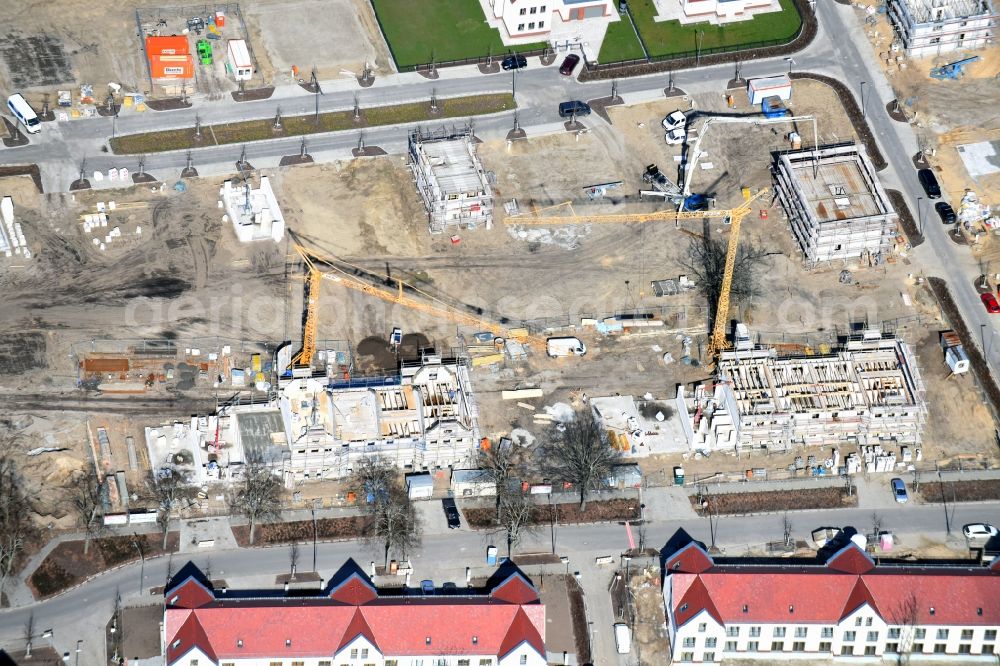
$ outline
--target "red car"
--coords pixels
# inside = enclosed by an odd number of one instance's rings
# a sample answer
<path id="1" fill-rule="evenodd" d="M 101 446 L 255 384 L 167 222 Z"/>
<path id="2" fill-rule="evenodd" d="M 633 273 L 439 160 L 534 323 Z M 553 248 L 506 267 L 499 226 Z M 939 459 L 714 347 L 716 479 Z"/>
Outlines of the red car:
<path id="1" fill-rule="evenodd" d="M 992 314 L 996 314 L 1000 313 L 1000 303 L 998 303 L 997 298 L 991 293 L 982 293 L 981 299 L 988 312 Z"/>
<path id="2" fill-rule="evenodd" d="M 566 76 L 572 75 L 573 71 L 580 60 L 579 54 L 570 54 L 566 56 L 559 69 L 560 74 Z"/>

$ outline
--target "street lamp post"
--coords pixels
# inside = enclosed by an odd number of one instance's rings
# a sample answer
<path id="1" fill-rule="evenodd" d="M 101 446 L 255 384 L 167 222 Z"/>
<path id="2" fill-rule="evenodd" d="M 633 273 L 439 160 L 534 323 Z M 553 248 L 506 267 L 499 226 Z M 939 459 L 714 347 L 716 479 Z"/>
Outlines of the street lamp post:
<path id="1" fill-rule="evenodd" d="M 313 529 L 314 534 L 313 555 L 313 572 L 316 572 L 317 560 L 317 525 L 315 513 L 315 507 L 313 507 L 311 511 L 312 515 Z"/>
<path id="2" fill-rule="evenodd" d="M 139 584 L 139 596 L 142 596 L 144 580 L 144 554 L 138 540 L 138 535 L 134 532 L 132 544 L 136 549 L 140 557 L 141 563 L 141 568 Z"/>
<path id="3" fill-rule="evenodd" d="M 786 57 L 785 60 L 788 64 L 788 74 L 791 75 L 792 73 L 792 68 L 795 63 L 795 62 L 794 58 L 790 57 Z"/>
<path id="4" fill-rule="evenodd" d="M 865 90 L 864 89 L 866 82 L 861 80 L 860 85 L 861 108 L 863 119 L 866 115 Z"/>
<path id="5" fill-rule="evenodd" d="M 703 29 L 698 33 L 697 42 L 696 61 L 696 65 L 700 65 L 700 55 L 704 33 Z"/>
<path id="6" fill-rule="evenodd" d="M 918 219 L 918 232 L 922 237 L 923 229 L 923 217 L 922 213 L 923 203 L 923 197 L 917 197 Z"/>

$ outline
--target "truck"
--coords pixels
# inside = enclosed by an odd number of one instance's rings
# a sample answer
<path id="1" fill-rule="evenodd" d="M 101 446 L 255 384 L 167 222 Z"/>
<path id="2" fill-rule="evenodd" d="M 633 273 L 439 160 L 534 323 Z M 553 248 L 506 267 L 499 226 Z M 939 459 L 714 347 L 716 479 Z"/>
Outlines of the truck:
<path id="1" fill-rule="evenodd" d="M 631 650 L 631 629 L 627 624 L 619 622 L 614 625 L 614 634 L 617 653 L 622 654 L 629 654 Z"/>
<path id="2" fill-rule="evenodd" d="M 767 118 L 779 118 L 791 115 L 790 111 L 784 104 L 781 98 L 777 96 L 770 96 L 763 99 L 761 106 L 763 115 Z"/>
<path id="3" fill-rule="evenodd" d="M 582 356 L 587 352 L 586 346 L 581 340 L 575 337 L 554 337 L 547 339 L 547 353 L 549 357 Z"/>
<path id="4" fill-rule="evenodd" d="M 248 48 L 245 40 L 228 40 L 227 49 L 227 63 L 232 73 L 237 81 L 248 81 L 252 78 L 254 71 Z"/>
<path id="5" fill-rule="evenodd" d="M 953 330 L 949 330 L 940 332 L 940 343 L 944 352 L 945 360 L 950 369 L 953 374 L 962 374 L 968 372 L 970 365 L 969 359 L 966 353 L 959 337 Z"/>

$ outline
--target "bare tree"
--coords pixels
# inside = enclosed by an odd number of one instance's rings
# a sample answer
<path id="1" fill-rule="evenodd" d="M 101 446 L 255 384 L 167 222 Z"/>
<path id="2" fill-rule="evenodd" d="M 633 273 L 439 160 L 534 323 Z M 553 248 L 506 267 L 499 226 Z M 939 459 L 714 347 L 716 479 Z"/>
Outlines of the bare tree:
<path id="1" fill-rule="evenodd" d="M 289 550 L 289 555 L 290 573 L 291 579 L 295 577 L 300 551 L 298 542 L 293 542 Z"/>
<path id="2" fill-rule="evenodd" d="M 12 447 L 15 436 L 8 431 L 0 435 L 0 594 L 1 594 L 20 554 L 28 541 L 35 535 L 35 528 L 31 518 L 31 505 L 24 490 L 25 486 L 12 455 Z"/>
<path id="3" fill-rule="evenodd" d="M 161 475 L 158 479 L 155 473 L 151 474 L 148 483 L 149 489 L 157 505 L 157 521 L 163 533 L 162 546 L 166 551 L 170 525 L 174 510 L 182 507 L 186 501 L 192 499 L 195 494 L 195 489 L 188 485 L 185 478 L 179 471 L 174 469 L 169 475 Z"/>
<path id="4" fill-rule="evenodd" d="M 871 539 L 873 544 L 877 541 L 882 531 L 883 523 L 883 517 L 877 512 L 872 512 L 870 517 L 871 523 Z"/>
<path id="5" fill-rule="evenodd" d="M 392 490 L 384 500 L 373 503 L 374 509 L 370 526 L 370 538 L 372 542 L 380 544 L 383 550 L 384 560 L 384 567 L 388 567 L 389 557 L 392 552 L 404 560 L 408 553 L 416 549 L 420 545 L 419 522 L 412 504 L 406 494 L 399 487 Z"/>
<path id="6" fill-rule="evenodd" d="M 534 520 L 536 507 L 524 492 L 505 492 L 502 497 L 499 508 L 498 521 L 499 528 L 504 532 L 506 538 L 508 559 L 512 556 L 512 552 L 521 542 L 525 536 L 537 528 Z"/>
<path id="7" fill-rule="evenodd" d="M 727 243 L 721 240 L 706 238 L 692 240 L 689 246 L 687 258 L 684 263 L 685 268 L 695 275 L 698 287 L 709 304 L 711 319 L 715 317 L 714 310 L 717 306 L 724 276 L 727 250 Z M 742 303 L 759 294 L 759 285 L 757 277 L 761 271 L 768 263 L 766 251 L 745 242 L 738 247 L 731 288 L 731 299 L 737 303 Z"/>
<path id="8" fill-rule="evenodd" d="M 792 545 L 792 530 L 793 528 L 792 521 L 787 511 L 782 514 L 783 543 L 786 547 Z"/>
<path id="9" fill-rule="evenodd" d="M 261 522 L 274 519 L 280 515 L 282 486 L 279 480 L 268 467 L 259 462 L 248 462 L 245 466 L 243 482 L 234 499 L 233 508 L 243 513 L 249 521 L 249 543 L 254 544 L 256 526 Z"/>
<path id="10" fill-rule="evenodd" d="M 352 474 L 352 483 L 368 501 L 368 505 L 377 505 L 388 500 L 390 494 L 399 484 L 399 473 L 397 468 L 389 459 L 379 456 L 369 456 L 364 458 L 356 465 Z"/>
<path id="11" fill-rule="evenodd" d="M 895 608 L 890 609 L 889 622 L 899 627 L 898 644 L 896 651 L 898 665 L 902 666 L 909 663 L 909 656 L 912 651 L 915 637 L 915 628 L 918 623 L 920 605 L 916 593 L 912 591 L 899 601 Z"/>
<path id="12" fill-rule="evenodd" d="M 96 468 L 92 463 L 82 477 L 76 479 L 69 489 L 69 503 L 76 514 L 79 523 L 84 529 L 85 534 L 84 547 L 84 554 L 88 554 L 91 539 L 100 535 L 104 529 L 103 515 L 104 505 L 104 496 L 107 480 L 99 480 Z"/>
<path id="13" fill-rule="evenodd" d="M 490 484 L 495 492 L 496 521 L 501 522 L 501 507 L 507 497 L 516 493 L 516 489 L 512 489 L 510 484 L 515 475 L 522 465 L 524 449 L 507 438 L 501 438 L 498 444 L 480 450 L 477 459 L 477 467 L 479 471 L 479 477 L 482 482 Z"/>
<path id="14" fill-rule="evenodd" d="M 581 512 L 585 511 L 588 493 L 597 488 L 609 475 L 612 467 L 620 458 L 620 452 L 604 441 L 600 434 L 592 412 L 588 407 L 576 412 L 573 419 L 552 429 L 535 450 L 539 467 L 550 477 L 575 484 L 579 494 Z"/>

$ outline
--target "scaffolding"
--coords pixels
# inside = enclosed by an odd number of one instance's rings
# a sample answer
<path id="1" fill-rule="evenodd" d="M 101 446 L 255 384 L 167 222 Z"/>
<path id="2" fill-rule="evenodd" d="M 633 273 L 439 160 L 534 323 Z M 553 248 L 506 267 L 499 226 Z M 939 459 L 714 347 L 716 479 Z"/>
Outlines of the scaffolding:
<path id="1" fill-rule="evenodd" d="M 906 53 L 912 57 L 927 57 L 961 49 L 965 50 L 986 48 L 995 42 L 1000 19 L 992 0 L 888 0 L 887 15 Z"/>
<path id="2" fill-rule="evenodd" d="M 431 233 L 442 233 L 449 228 L 475 228 L 482 224 L 488 229 L 493 225 L 493 195 L 490 183 L 491 177 L 484 169 L 477 155 L 472 131 L 467 129 L 427 134 L 415 129 L 410 133 L 408 143 L 409 163 L 418 191 L 428 212 L 429 225 Z"/>
<path id="3" fill-rule="evenodd" d="M 807 263 L 813 264 L 826 261 L 868 258 L 872 264 L 879 264 L 892 253 L 895 243 L 898 216 L 893 209 L 863 146 L 852 143 L 846 143 L 781 153 L 776 156 L 774 174 L 778 196 L 788 218 L 791 230 L 801 249 Z"/>

